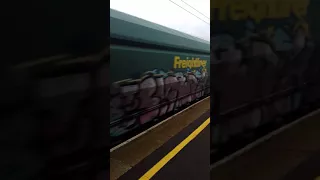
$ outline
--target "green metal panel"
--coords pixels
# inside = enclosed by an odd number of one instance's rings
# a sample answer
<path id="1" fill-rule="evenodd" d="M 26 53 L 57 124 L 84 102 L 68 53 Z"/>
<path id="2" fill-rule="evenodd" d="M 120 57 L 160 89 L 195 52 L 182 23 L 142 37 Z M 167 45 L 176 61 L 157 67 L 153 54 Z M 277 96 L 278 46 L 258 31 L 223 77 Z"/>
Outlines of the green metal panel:
<path id="1" fill-rule="evenodd" d="M 121 12 L 110 9 L 110 36 L 112 37 L 131 40 L 149 43 L 166 46 L 170 47 L 181 48 L 189 50 L 194 50 L 199 51 L 210 54 L 210 42 L 192 36 L 169 28 L 153 23 L 147 21 L 136 17 L 131 16 Z"/>
<path id="2" fill-rule="evenodd" d="M 178 72 L 182 72 L 184 73 L 198 71 L 200 72 L 205 71 L 209 72 L 210 65 L 209 64 L 210 56 L 208 55 L 187 53 L 175 52 L 169 51 L 151 50 L 139 48 L 126 47 L 122 46 L 111 46 L 110 50 L 111 54 L 111 63 L 110 61 L 111 69 L 110 68 L 111 76 L 111 82 L 119 81 L 125 79 L 132 78 L 136 79 L 141 77 L 144 72 L 153 71 L 155 70 L 156 72 L 161 71 L 167 72 L 169 71 Z M 190 60 L 198 58 L 206 61 L 205 67 L 201 66 L 197 67 L 193 67 L 179 68 L 174 68 L 174 60 L 175 56 L 179 56 L 181 60 L 191 59 Z"/>
<path id="3" fill-rule="evenodd" d="M 110 133 L 111 137 L 118 137 L 153 120 L 161 118 L 167 114 L 183 106 L 209 94 L 210 90 L 204 87 L 209 86 L 210 62 L 210 43 L 195 37 L 149 22 L 117 11 L 111 10 L 111 15 L 110 20 L 111 26 L 111 37 L 115 38 L 147 43 L 155 45 L 160 45 L 166 48 L 157 49 L 150 47 L 146 48 L 138 47 L 134 47 L 128 44 L 127 45 L 111 44 L 110 49 L 110 76 L 112 85 L 111 90 L 111 100 Z M 144 111 L 151 107 L 157 108 L 150 111 Z M 129 119 L 122 119 L 129 116 Z"/>
<path id="4" fill-rule="evenodd" d="M 110 124 L 118 122 L 118 120 L 128 115 L 136 113 L 150 107 L 156 106 L 167 101 L 175 101 L 169 105 L 164 105 L 160 108 L 133 118 L 116 126 L 112 126 L 110 130 L 110 136 L 116 137 L 137 128 L 141 125 L 156 119 L 181 106 L 186 103 L 191 102 L 209 93 L 205 88 L 209 85 L 210 79 L 210 56 L 201 54 L 186 53 L 148 49 L 120 46 L 111 46 L 110 51 L 111 56 L 110 67 L 111 80 L 112 84 L 111 93 L 112 97 L 111 104 L 111 109 Z M 177 100 L 179 98 L 189 94 L 185 99 Z M 203 91 L 193 95 L 199 90 Z"/>

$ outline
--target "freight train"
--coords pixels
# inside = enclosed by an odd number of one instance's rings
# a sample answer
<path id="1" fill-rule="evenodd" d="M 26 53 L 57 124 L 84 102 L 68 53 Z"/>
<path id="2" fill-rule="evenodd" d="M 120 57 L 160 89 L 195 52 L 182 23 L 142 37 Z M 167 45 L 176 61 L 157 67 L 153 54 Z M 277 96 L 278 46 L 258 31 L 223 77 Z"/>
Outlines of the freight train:
<path id="1" fill-rule="evenodd" d="M 111 141 L 119 138 L 151 122 L 158 121 L 169 115 L 178 111 L 196 101 L 210 94 L 210 44 L 209 42 L 175 30 L 114 10 L 110 9 L 110 61 L 111 97 L 110 106 L 111 110 L 110 119 L 110 131 Z"/>
<path id="2" fill-rule="evenodd" d="M 227 8 L 234 5 L 235 1 L 216 0 L 211 5 L 211 39 L 211 91 L 216 97 L 215 102 L 218 110 L 212 111 L 215 118 L 211 123 L 212 141 L 212 147 L 221 147 L 231 142 L 235 143 L 241 139 L 259 134 L 264 127 L 278 126 L 286 122 L 294 114 L 304 111 L 319 101 L 319 70 L 320 66 L 317 47 L 319 30 L 315 17 L 318 17 L 317 9 L 318 5 L 317 1 L 301 0 L 276 2 L 268 0 L 257 1 L 251 0 L 237 1 L 237 8 Z"/>
<path id="3" fill-rule="evenodd" d="M 111 98 L 110 133 L 111 139 L 115 139 L 162 119 L 200 99 L 207 96 L 211 93 L 211 139 L 212 147 L 221 147 L 227 144 L 236 144 L 239 139 L 255 136 L 265 131 L 264 127 L 277 127 L 295 117 L 302 112 L 309 112 L 311 106 L 318 102 L 320 97 L 319 76 L 320 64 L 316 44 L 319 40 L 318 33 L 318 26 L 315 18 L 311 18 L 317 16 L 317 1 L 299 0 L 288 3 L 264 0 L 264 5 L 254 0 L 247 0 L 239 7 L 242 13 L 235 13 L 227 6 L 232 6 L 233 1 L 216 1 L 211 3 L 212 16 L 211 21 L 211 43 L 159 25 L 116 11 L 112 10 L 110 16 L 111 46 L 110 51 L 111 83 Z M 251 6 L 260 7 L 255 10 L 249 10 Z"/>

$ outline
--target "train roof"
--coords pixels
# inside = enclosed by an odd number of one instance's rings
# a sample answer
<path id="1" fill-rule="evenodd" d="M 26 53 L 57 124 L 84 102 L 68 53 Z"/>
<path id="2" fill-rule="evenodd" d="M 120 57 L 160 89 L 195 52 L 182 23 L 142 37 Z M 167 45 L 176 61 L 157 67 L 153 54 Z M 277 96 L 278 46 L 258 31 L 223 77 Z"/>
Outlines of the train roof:
<path id="1" fill-rule="evenodd" d="M 207 53 L 210 53 L 210 42 L 201 39 L 163 26 L 127 14 L 111 9 L 110 10 L 110 34 L 111 38 L 118 38 L 128 40 L 136 41 L 164 46 L 182 49 L 191 50 Z"/>

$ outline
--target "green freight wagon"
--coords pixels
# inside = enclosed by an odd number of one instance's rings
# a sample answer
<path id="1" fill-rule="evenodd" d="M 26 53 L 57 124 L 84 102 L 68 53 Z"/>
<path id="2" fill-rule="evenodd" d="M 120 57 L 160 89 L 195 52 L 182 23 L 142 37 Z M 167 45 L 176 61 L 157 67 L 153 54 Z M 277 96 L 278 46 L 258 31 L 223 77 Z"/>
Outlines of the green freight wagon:
<path id="1" fill-rule="evenodd" d="M 167 115 L 176 111 L 210 94 L 209 86 L 210 64 L 210 42 L 197 38 L 175 30 L 134 17 L 114 10 L 110 10 L 110 65 L 111 93 L 111 98 L 110 133 L 111 137 L 119 137 L 150 122 L 161 119 Z"/>
<path id="2" fill-rule="evenodd" d="M 312 104 L 318 103 L 320 87 L 319 70 L 320 66 L 319 55 L 319 27 L 318 23 L 319 1 L 315 0 L 214 0 L 211 4 L 211 37 L 212 65 L 211 72 L 213 92 L 217 97 L 214 102 L 218 104 L 219 110 L 215 109 L 217 113 L 210 116 L 217 116 L 216 120 L 211 121 L 212 147 L 221 147 L 226 144 L 237 144 L 241 138 L 247 139 L 248 135 L 261 135 L 261 129 L 276 127 L 292 118 L 294 114 L 300 114 Z"/>

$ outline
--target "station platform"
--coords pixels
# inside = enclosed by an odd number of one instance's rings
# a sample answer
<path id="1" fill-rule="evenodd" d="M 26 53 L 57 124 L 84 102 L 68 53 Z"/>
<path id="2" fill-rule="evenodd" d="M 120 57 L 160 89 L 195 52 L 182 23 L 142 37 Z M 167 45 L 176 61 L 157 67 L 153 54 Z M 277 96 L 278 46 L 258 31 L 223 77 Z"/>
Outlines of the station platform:
<path id="1" fill-rule="evenodd" d="M 110 179 L 113 180 L 117 179 L 121 180 L 144 179 L 166 180 L 187 179 L 210 179 L 210 129 L 209 125 L 210 119 L 210 98 L 206 98 L 195 104 L 156 127 L 144 134 L 135 138 L 129 142 L 119 146 L 110 151 Z"/>
<path id="2" fill-rule="evenodd" d="M 320 110 L 311 113 L 267 135 L 254 143 L 248 145 L 244 148 L 211 166 L 210 179 L 215 180 L 243 180 L 241 179 L 250 180 L 320 180 Z"/>
<path id="3" fill-rule="evenodd" d="M 276 130 L 220 161 L 210 166 L 210 129 L 209 125 L 204 125 L 208 122 L 210 114 L 210 99 L 206 99 L 196 105 L 172 118 L 141 136 L 114 150 L 110 154 L 110 179 L 113 180 L 151 179 L 160 180 L 164 179 L 168 180 L 185 179 L 191 180 L 196 179 L 207 180 L 205 179 L 221 180 L 320 180 L 320 110 L 315 111 L 281 128 Z M 190 138 L 198 130 L 197 134 Z M 189 142 L 184 142 L 189 138 Z"/>

